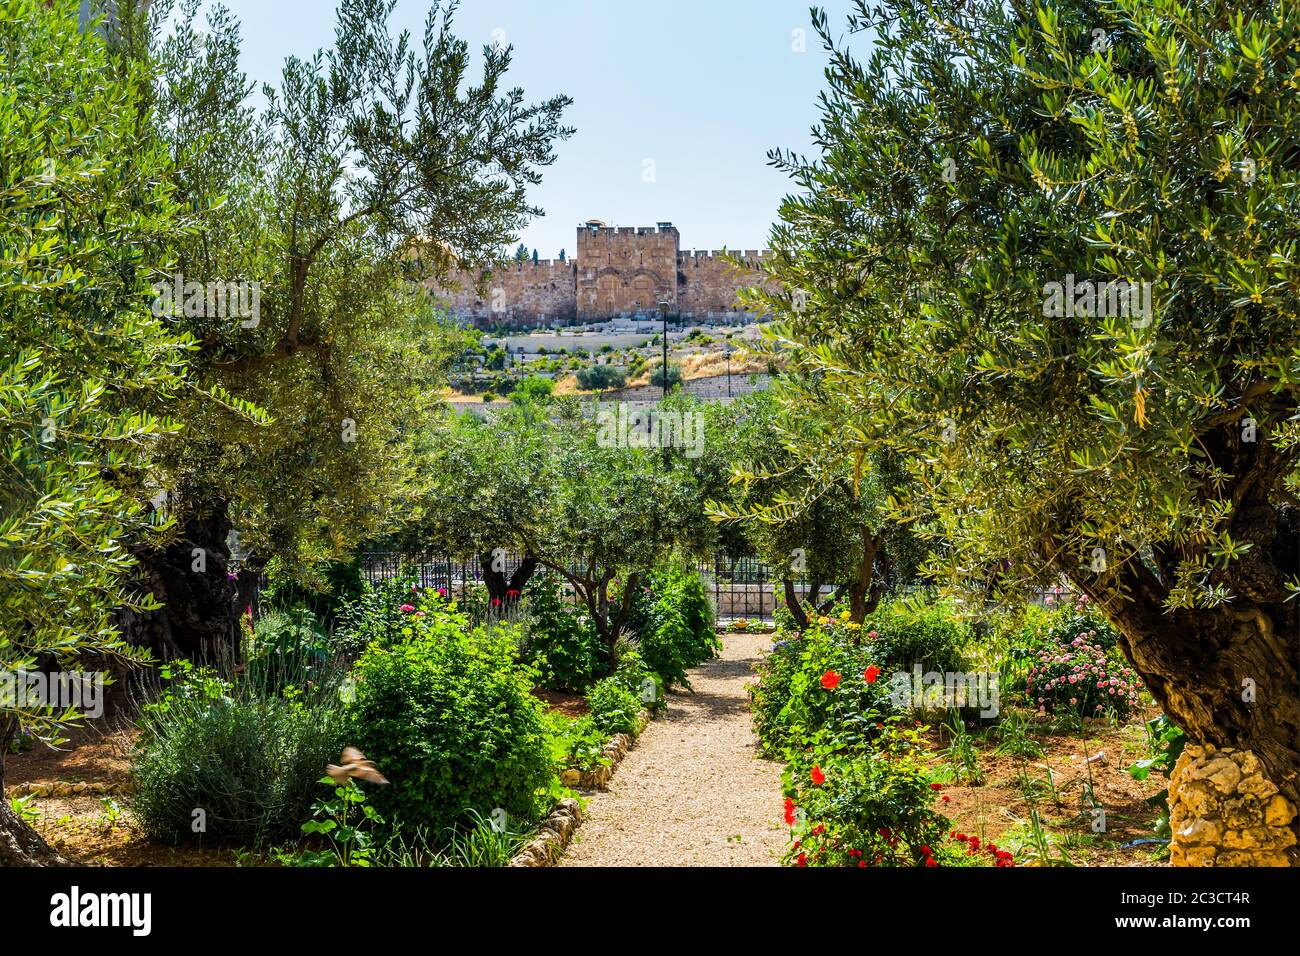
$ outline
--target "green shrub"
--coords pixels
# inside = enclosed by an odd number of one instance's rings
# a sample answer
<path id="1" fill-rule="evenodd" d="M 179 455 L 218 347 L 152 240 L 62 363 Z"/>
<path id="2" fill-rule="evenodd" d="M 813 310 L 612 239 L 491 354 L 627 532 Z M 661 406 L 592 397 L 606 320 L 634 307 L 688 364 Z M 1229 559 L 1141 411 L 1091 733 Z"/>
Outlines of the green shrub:
<path id="1" fill-rule="evenodd" d="M 305 607 L 319 621 L 332 623 L 339 608 L 346 602 L 352 602 L 359 598 L 365 587 L 360 560 L 327 562 L 312 571 L 305 581 L 296 565 L 293 570 L 300 573 L 289 573 L 280 559 L 273 558 L 266 567 L 266 585 L 259 596 L 263 607 L 290 608 Z"/>
<path id="2" fill-rule="evenodd" d="M 670 564 L 659 568 L 649 575 L 643 591 L 636 599 L 629 629 L 634 634 L 637 647 L 647 666 L 662 678 L 668 687 L 675 685 L 690 687 L 686 674 L 688 669 L 716 656 L 722 647 L 716 633 L 714 611 L 698 572 Z"/>
<path id="3" fill-rule="evenodd" d="M 391 643 L 401 638 L 402 632 L 409 624 L 409 612 L 401 611 L 403 606 L 414 606 L 420 599 L 413 574 L 402 574 L 376 583 L 366 582 L 356 597 L 340 601 L 336 611 L 337 623 L 333 645 L 348 656 L 356 657 L 372 642 Z"/>
<path id="4" fill-rule="evenodd" d="M 626 370 L 618 366 L 604 364 L 591 366 L 578 370 L 576 378 L 578 387 L 589 391 L 594 390 L 617 389 L 623 388 L 626 383 Z"/>
<path id="5" fill-rule="evenodd" d="M 779 756 L 789 736 L 789 713 L 787 709 L 792 693 L 793 680 L 801 664 L 803 643 L 797 638 L 777 640 L 768 654 L 762 658 L 756 669 L 758 679 L 748 687 L 752 719 L 762 749 L 770 756 Z"/>
<path id="6" fill-rule="evenodd" d="M 962 666 L 961 648 L 968 638 L 968 628 L 961 622 L 952 606 L 943 603 L 921 604 L 914 601 L 899 601 L 880 609 L 863 623 L 862 631 L 874 649 L 873 656 L 877 665 L 890 672 L 901 671 L 911 672 L 918 664 L 922 671 L 948 672 L 960 670 Z"/>
<path id="7" fill-rule="evenodd" d="M 533 576 L 524 590 L 524 607 L 527 617 L 526 657 L 538 669 L 540 686 L 556 689 L 578 691 L 588 686 L 601 668 L 604 657 L 602 644 L 589 618 L 563 597 L 559 582 L 553 574 L 545 573 Z"/>
<path id="8" fill-rule="evenodd" d="M 284 610 L 276 609 L 265 610 L 258 618 L 246 643 L 244 654 L 252 681 L 263 686 L 282 686 L 288 683 L 320 680 L 332 657 L 328 639 L 313 613 L 308 608 L 300 606 Z"/>
<path id="9" fill-rule="evenodd" d="M 401 643 L 372 643 L 356 665 L 356 695 L 349 712 L 356 742 L 392 783 L 374 796 L 376 806 L 391 824 L 428 828 L 434 835 L 466 819 L 467 810 L 487 814 L 502 807 L 512 819 L 533 819 L 540 793 L 552 785 L 551 747 L 542 704 L 530 693 L 535 675 L 515 661 L 516 644 L 504 628 L 480 628 L 470 633 L 449 613 L 412 619 Z"/>
<path id="10" fill-rule="evenodd" d="M 266 683 L 288 679 L 288 670 L 265 669 L 259 678 L 250 672 L 230 681 L 208 668 L 194 668 L 186 661 L 163 667 L 168 685 L 156 699 L 144 707 L 139 722 L 141 732 L 131 767 L 133 811 L 149 838 L 169 843 L 197 841 L 254 846 L 295 836 L 319 794 L 318 782 L 328 761 L 337 761 L 346 740 L 344 709 L 334 681 L 326 680 L 307 693 L 297 685 Z M 205 829 L 194 832 L 200 819 Z"/>
<path id="11" fill-rule="evenodd" d="M 638 716 L 642 703 L 638 693 L 616 677 L 609 677 L 596 682 L 588 694 L 587 699 L 593 723 L 600 732 L 610 736 L 620 733 L 636 735 L 639 729 Z"/>
<path id="12" fill-rule="evenodd" d="M 1048 616 L 1043 633 L 1044 640 L 1062 647 L 1070 645 L 1076 638 L 1083 636 L 1088 642 L 1106 651 L 1116 648 L 1118 643 L 1118 633 L 1099 611 L 1085 601 L 1061 606 Z"/>
<path id="13" fill-rule="evenodd" d="M 546 716 L 552 742 L 552 760 L 557 770 L 574 768 L 585 772 L 608 762 L 603 756 L 603 748 L 609 737 L 597 727 L 591 713 L 576 719 L 571 719 L 560 713 L 551 713 Z"/>

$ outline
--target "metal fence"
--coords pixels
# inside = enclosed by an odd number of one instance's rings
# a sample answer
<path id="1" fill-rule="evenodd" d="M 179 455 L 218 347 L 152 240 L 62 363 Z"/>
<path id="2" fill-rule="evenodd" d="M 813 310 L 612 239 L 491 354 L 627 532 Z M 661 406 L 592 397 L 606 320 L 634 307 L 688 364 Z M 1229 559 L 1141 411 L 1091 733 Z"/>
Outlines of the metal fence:
<path id="1" fill-rule="evenodd" d="M 742 618 L 771 622 L 779 595 L 783 593 L 782 579 L 774 576 L 768 564 L 752 556 L 734 556 L 721 553 L 694 563 L 714 604 L 719 620 L 728 621 Z M 483 581 L 482 567 L 478 555 L 459 557 L 437 554 L 390 552 L 370 552 L 362 556 L 361 568 L 363 577 L 373 585 L 398 577 L 410 576 L 421 589 L 444 589 L 452 596 L 463 594 L 472 585 Z M 497 554 L 498 566 L 508 580 L 525 557 L 513 551 Z M 809 586 L 801 577 L 793 581 L 797 593 L 803 594 Z M 566 585 L 565 592 L 571 601 L 578 599 Z M 821 593 L 825 596 L 831 589 L 826 585 Z"/>

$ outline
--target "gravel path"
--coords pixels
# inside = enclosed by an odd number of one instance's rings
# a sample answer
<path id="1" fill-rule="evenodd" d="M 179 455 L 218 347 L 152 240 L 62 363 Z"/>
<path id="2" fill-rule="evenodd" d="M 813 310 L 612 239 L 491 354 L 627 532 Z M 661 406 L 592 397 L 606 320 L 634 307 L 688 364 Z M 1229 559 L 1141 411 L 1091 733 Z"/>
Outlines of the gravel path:
<path id="1" fill-rule="evenodd" d="M 771 635 L 725 634 L 722 656 L 689 672 L 695 692 L 670 693 L 668 711 L 651 723 L 615 771 L 608 791 L 590 794 L 584 819 L 559 866 L 736 866 L 777 865 L 787 837 L 782 822 L 781 765 L 757 757 L 757 741 L 751 727 L 745 684 L 753 677 L 752 667 L 770 647 Z"/>

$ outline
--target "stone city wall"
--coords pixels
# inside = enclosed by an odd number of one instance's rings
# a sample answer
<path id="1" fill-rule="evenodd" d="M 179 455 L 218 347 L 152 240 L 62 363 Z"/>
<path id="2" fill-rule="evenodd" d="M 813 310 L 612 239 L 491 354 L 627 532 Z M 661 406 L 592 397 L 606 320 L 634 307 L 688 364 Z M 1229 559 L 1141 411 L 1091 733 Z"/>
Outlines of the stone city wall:
<path id="1" fill-rule="evenodd" d="M 740 311 L 735 299 L 738 288 L 757 283 L 759 273 L 730 265 L 719 251 L 681 251 L 679 231 L 667 222 L 654 227 L 579 226 L 577 233 L 577 256 L 570 261 L 546 260 L 503 263 L 477 272 L 458 271 L 441 284 L 430 282 L 429 287 L 453 315 L 476 324 L 514 324 L 527 327 L 571 321 L 601 321 L 625 315 L 658 312 L 660 302 L 668 303 L 669 313 L 699 320 Z M 744 252 L 744 261 L 757 264 L 764 254 L 756 249 Z"/>

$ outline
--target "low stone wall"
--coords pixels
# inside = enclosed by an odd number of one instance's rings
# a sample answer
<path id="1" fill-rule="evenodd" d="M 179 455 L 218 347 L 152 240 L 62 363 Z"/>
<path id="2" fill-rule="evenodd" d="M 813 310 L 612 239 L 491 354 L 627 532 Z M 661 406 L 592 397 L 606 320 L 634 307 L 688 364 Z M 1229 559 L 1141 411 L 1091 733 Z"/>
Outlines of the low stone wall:
<path id="1" fill-rule="evenodd" d="M 509 865 L 513 867 L 543 867 L 553 865 L 570 841 L 582 818 L 580 804 L 576 799 L 568 798 L 560 801 L 547 817 L 540 828 L 538 834 L 512 858 Z"/>
<path id="2" fill-rule="evenodd" d="M 623 732 L 612 737 L 602 748 L 602 756 L 608 763 L 589 770 L 578 771 L 575 767 L 564 771 L 560 774 L 561 785 L 571 788 L 593 790 L 606 790 L 614 770 L 636 740 L 630 735 Z M 643 717 L 642 728 L 645 722 Z"/>
<path id="3" fill-rule="evenodd" d="M 1296 864 L 1296 835 L 1290 827 L 1297 810 L 1265 775 L 1262 765 L 1252 751 L 1187 744 L 1170 777 L 1171 863 L 1176 866 L 1286 866 Z"/>

